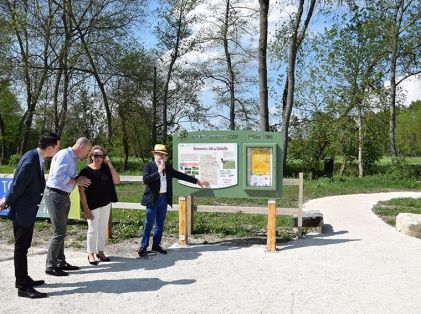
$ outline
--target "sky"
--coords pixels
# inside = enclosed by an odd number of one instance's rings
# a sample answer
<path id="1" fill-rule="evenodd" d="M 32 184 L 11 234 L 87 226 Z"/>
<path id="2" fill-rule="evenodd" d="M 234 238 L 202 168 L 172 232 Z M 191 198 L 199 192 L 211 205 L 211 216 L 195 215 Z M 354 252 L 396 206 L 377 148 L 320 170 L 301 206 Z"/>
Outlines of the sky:
<path id="1" fill-rule="evenodd" d="M 412 102 L 417 100 L 421 100 L 421 75 L 417 77 L 413 76 L 403 81 L 400 85 L 403 94 L 406 95 L 403 104 L 403 106 L 408 107 L 411 103 Z"/>
<path id="2" fill-rule="evenodd" d="M 210 27 L 215 12 L 219 11 L 223 13 L 225 9 L 224 0 L 213 0 L 197 7 L 194 14 L 202 17 L 201 21 L 193 26 L 193 36 L 197 36 L 201 34 Z M 281 6 L 280 1 L 271 1 L 269 13 L 269 42 L 273 41 L 275 35 L 275 31 L 282 22 L 289 19 L 291 13 L 295 11 L 295 5 Z M 407 106 L 413 101 L 421 98 L 421 78 L 417 78 L 413 77 L 401 83 L 402 92 L 406 94 L 404 105 Z M 275 64 L 268 64 L 268 70 L 269 82 L 271 90 L 277 90 L 277 94 L 281 94 L 283 86 L 279 86 L 276 82 L 277 78 L 280 74 L 284 74 L 285 70 L 277 68 Z M 214 56 L 217 51 L 213 50 L 207 50 L 200 52 L 195 52 L 185 55 L 181 61 L 194 62 L 202 61 Z M 245 43 L 255 48 L 257 47 L 259 34 L 259 20 L 257 14 L 255 19 L 252 20 L 255 33 L 250 36 L 243 39 Z M 316 32 L 321 32 L 329 22 L 315 13 L 312 20 L 309 31 Z M 147 48 L 153 47 L 156 43 L 153 33 L 149 30 L 144 30 L 139 33 L 138 38 L 145 43 Z M 215 103 L 214 96 L 209 88 L 205 86 L 202 92 L 201 99 L 205 105 L 211 105 Z M 258 12 L 259 6 L 257 1 L 239 0 L 240 4 L 243 2 L 243 6 L 249 8 L 251 7 Z M 269 108 L 272 117 L 276 109 L 277 101 L 272 93 L 269 96 Z M 258 86 L 249 90 L 258 99 Z M 257 76 L 257 65 L 256 67 L 249 70 Z M 212 3 L 212 10 L 209 9 L 209 3 Z M 245 9 L 244 13 L 251 10 Z M 189 124 L 184 126 L 189 129 Z M 151 21 L 152 26 L 155 21 Z M 279 121 L 270 121 L 272 123 Z M 289 2 L 294 4 L 294 1 Z"/>

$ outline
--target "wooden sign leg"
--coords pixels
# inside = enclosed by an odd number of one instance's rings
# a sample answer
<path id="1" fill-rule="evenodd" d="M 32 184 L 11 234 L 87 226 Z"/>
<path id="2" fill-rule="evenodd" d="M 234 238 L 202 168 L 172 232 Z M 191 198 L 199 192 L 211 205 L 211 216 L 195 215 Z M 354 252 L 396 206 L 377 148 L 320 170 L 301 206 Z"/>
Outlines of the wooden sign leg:
<path id="1" fill-rule="evenodd" d="M 187 209 L 186 198 L 183 196 L 179 198 L 179 245 L 187 245 L 188 241 L 187 228 Z"/>
<path id="2" fill-rule="evenodd" d="M 268 215 L 267 236 L 267 251 L 270 252 L 275 252 L 276 250 L 276 201 L 274 200 L 269 200 L 268 203 Z"/>

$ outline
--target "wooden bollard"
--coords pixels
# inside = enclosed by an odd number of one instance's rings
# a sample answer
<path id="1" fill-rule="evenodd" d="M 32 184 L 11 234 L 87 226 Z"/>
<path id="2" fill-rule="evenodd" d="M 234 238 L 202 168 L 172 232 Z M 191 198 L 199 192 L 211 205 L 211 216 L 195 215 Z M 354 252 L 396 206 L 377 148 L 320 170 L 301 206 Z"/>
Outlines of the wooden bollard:
<path id="1" fill-rule="evenodd" d="M 180 196 L 182 197 L 179 197 L 179 202 L 178 206 L 179 210 L 179 242 L 178 240 L 179 245 L 187 245 L 188 241 L 187 228 L 187 208 L 186 199 L 184 196 Z"/>
<path id="2" fill-rule="evenodd" d="M 269 200 L 268 203 L 268 214 L 267 235 L 267 250 L 268 252 L 272 252 L 276 251 L 276 201 L 274 200 Z"/>

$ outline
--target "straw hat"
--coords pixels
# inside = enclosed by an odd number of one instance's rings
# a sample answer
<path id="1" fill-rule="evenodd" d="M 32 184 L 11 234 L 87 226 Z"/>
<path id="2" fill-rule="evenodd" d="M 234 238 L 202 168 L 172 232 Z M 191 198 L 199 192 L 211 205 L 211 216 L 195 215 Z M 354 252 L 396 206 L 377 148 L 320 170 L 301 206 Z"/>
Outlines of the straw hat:
<path id="1" fill-rule="evenodd" d="M 155 144 L 154 148 L 155 149 L 150 152 L 155 153 L 161 153 L 167 155 L 168 153 L 166 151 L 166 146 L 162 144 Z"/>

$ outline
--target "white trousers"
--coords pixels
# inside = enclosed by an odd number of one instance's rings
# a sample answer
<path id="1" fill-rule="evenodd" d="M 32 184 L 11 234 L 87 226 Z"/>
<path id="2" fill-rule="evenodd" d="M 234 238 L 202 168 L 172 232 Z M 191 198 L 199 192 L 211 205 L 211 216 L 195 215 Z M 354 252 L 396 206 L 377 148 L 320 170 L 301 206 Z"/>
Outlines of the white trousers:
<path id="1" fill-rule="evenodd" d="M 111 207 L 111 202 L 110 204 L 92 210 L 93 219 L 88 220 L 87 245 L 87 253 L 95 253 L 99 251 L 104 251 L 105 244 L 106 232 L 108 225 Z"/>

